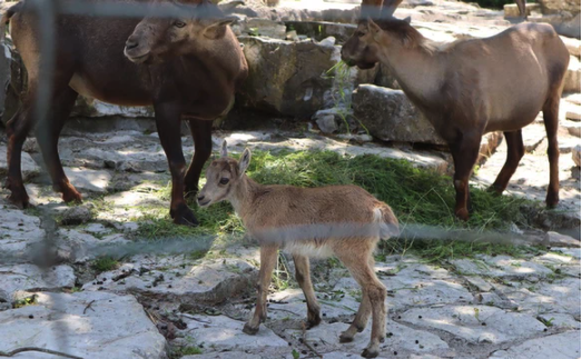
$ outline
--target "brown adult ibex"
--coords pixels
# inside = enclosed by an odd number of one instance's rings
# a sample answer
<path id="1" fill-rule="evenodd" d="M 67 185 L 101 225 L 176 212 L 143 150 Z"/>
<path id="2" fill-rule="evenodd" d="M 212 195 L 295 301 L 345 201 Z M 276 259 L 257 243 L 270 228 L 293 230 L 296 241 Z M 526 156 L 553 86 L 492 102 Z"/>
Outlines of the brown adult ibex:
<path id="1" fill-rule="evenodd" d="M 68 181 L 59 159 L 57 145 L 60 132 L 79 94 L 115 104 L 130 106 L 154 105 L 156 123 L 161 143 L 167 156 L 172 177 L 171 216 L 177 224 L 197 224 L 197 219 L 185 203 L 184 192 L 197 192 L 201 170 L 212 151 L 211 132 L 212 120 L 228 111 L 233 102 L 236 88 L 246 78 L 248 67 L 238 41 L 228 25 L 233 19 L 226 18 L 218 7 L 207 0 L 155 0 L 150 2 L 141 0 L 116 0 L 120 4 L 164 5 L 179 9 L 187 3 L 197 7 L 196 14 L 203 13 L 204 17 L 191 15 L 178 19 L 147 17 L 141 20 L 129 18 L 99 18 L 87 15 L 59 15 L 56 21 L 56 64 L 54 73 L 51 77 L 52 87 L 51 110 L 45 122 L 36 124 L 32 111 L 38 88 L 41 31 L 38 26 L 38 14 L 23 1 L 7 11 L 2 20 L 2 25 L 10 21 L 10 34 L 28 72 L 28 89 L 21 108 L 7 124 L 9 169 L 6 184 L 11 191 L 10 201 L 22 208 L 29 204 L 29 198 L 23 185 L 20 165 L 22 145 L 29 131 L 36 125 L 36 137 L 55 190 L 61 192 L 65 202 L 81 201 L 81 195 Z M 188 119 L 195 145 L 195 154 L 187 171 L 181 145 L 180 129 L 182 119 Z M 89 0 L 97 4 L 104 0 Z"/>
<path id="2" fill-rule="evenodd" d="M 408 97 L 423 113 L 450 147 L 455 166 L 454 183 L 456 194 L 455 215 L 464 220 L 468 219 L 469 186 L 468 181 L 477 158 L 482 134 L 493 131 L 504 131 L 508 149 L 507 160 L 491 188 L 499 193 L 503 192 L 524 153 L 521 129 L 533 121 L 542 110 L 548 139 L 548 155 L 550 166 L 550 180 L 546 200 L 548 207 L 555 207 L 559 200 L 558 148 L 557 137 L 559 106 L 563 85 L 563 79 L 569 64 L 569 52 L 551 25 L 530 23 L 514 26 L 492 37 L 484 39 L 461 40 L 448 44 L 439 44 L 426 39 L 406 21 L 391 18 L 377 23 L 371 20 L 362 21 L 352 36 L 342 48 L 342 59 L 349 65 L 356 65 L 361 68 L 370 68 L 379 61 L 388 66 Z"/>
<path id="3" fill-rule="evenodd" d="M 385 308 L 386 288 L 376 277 L 373 266 L 374 262 L 372 254 L 380 238 L 387 239 L 399 233 L 398 222 L 389 206 L 375 198 L 362 188 L 355 186 L 333 186 L 318 188 L 303 188 L 279 185 L 261 185 L 247 177 L 245 172 L 250 162 L 251 154 L 247 148 L 239 161 L 227 157 L 226 142 L 222 143 L 221 158 L 212 162 L 206 172 L 207 182 L 198 195 L 198 204 L 203 207 L 225 200 L 230 202 L 242 220 L 248 232 L 260 241 L 260 268 L 257 289 L 257 305 L 253 316 L 246 324 L 243 331 L 248 334 L 256 334 L 261 322 L 266 319 L 266 299 L 272 273 L 277 260 L 277 252 L 280 248 L 292 253 L 296 268 L 296 278 L 305 295 L 308 312 L 308 326 L 314 326 L 320 323 L 320 310 L 311 283 L 308 258 L 315 256 L 323 257 L 334 255 L 345 265 L 362 288 L 362 300 L 352 325 L 339 337 L 342 342 L 352 341 L 355 334 L 365 328 L 371 311 L 372 315 L 372 330 L 370 343 L 361 355 L 370 359 L 378 355 L 379 345 L 385 338 Z"/>

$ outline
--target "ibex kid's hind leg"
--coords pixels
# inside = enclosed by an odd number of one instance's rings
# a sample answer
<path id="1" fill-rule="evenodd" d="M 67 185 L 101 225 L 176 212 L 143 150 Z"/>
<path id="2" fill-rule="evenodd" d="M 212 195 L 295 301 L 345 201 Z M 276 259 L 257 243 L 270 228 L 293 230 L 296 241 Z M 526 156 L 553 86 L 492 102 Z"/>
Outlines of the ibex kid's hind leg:
<path id="1" fill-rule="evenodd" d="M 360 305 L 352 323 L 348 329 L 340 334 L 340 342 L 345 343 L 353 341 L 355 334 L 364 330 L 366 326 L 371 313 L 371 306 L 369 298 L 366 292 L 362 290 L 362 297 Z M 374 267 L 374 260 L 373 256 L 369 256 L 369 263 L 372 268 Z"/>
<path id="2" fill-rule="evenodd" d="M 320 312 L 320 308 L 316 298 L 310 276 L 309 261 L 308 257 L 299 255 L 293 255 L 296 271 L 296 279 L 298 283 L 303 291 L 307 304 L 307 308 L 308 312 L 307 317 L 307 321 L 308 329 L 318 325 L 321 321 Z"/>
<path id="3" fill-rule="evenodd" d="M 359 241 L 351 241 L 355 244 L 350 248 L 340 252 L 336 252 L 339 258 L 344 264 L 361 287 L 363 295 L 367 296 L 369 301 L 372 314 L 372 329 L 370 342 L 361 355 L 366 358 L 373 358 L 379 355 L 379 344 L 385 340 L 386 324 L 386 312 L 385 308 L 386 290 L 385 286 L 379 281 L 369 260 L 376 243 L 375 239 L 363 239 Z"/>
<path id="4" fill-rule="evenodd" d="M 244 325 L 243 332 L 252 335 L 257 333 L 259 329 L 260 323 L 266 320 L 267 314 L 266 303 L 269 285 L 270 285 L 271 277 L 277 261 L 278 247 L 276 246 L 261 246 L 260 251 L 260 267 L 257 285 L 257 301 L 255 311 L 253 317 Z"/>

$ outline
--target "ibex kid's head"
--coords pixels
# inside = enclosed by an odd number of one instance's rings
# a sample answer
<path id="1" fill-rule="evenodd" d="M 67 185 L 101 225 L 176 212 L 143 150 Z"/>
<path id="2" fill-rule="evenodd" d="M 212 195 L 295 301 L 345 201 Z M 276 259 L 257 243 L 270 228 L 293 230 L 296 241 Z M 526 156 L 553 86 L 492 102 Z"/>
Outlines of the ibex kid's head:
<path id="1" fill-rule="evenodd" d="M 227 144 L 225 140 L 221 147 L 221 157 L 211 162 L 206 172 L 206 183 L 197 196 L 197 200 L 200 207 L 206 207 L 218 202 L 229 199 L 229 195 L 233 194 L 233 190 L 244 176 L 250 162 L 251 154 L 250 150 L 246 148 L 241 156 L 239 161 L 228 157 L 227 150 Z"/>

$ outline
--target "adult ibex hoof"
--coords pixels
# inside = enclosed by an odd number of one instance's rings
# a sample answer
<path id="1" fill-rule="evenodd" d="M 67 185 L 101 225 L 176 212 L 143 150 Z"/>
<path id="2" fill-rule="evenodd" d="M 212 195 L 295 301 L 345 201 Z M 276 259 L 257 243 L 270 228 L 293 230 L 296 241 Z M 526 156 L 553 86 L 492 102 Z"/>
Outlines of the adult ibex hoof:
<path id="1" fill-rule="evenodd" d="M 249 335 L 254 335 L 258 333 L 259 329 L 258 325 L 255 329 L 255 327 L 253 327 L 247 323 L 246 323 L 243 329 L 243 332 Z"/>
<path id="2" fill-rule="evenodd" d="M 62 193 L 62 198 L 65 203 L 81 203 L 82 201 L 82 196 L 79 192 L 74 189 Z"/>
<path id="3" fill-rule="evenodd" d="M 175 209 L 170 209 L 170 214 L 175 224 L 191 226 L 195 227 L 199 225 L 199 223 L 192 211 L 188 207 L 186 204 L 181 204 Z"/>
<path id="4" fill-rule="evenodd" d="M 19 209 L 23 210 L 29 207 L 29 199 L 27 195 L 21 196 L 23 195 L 16 195 L 13 193 L 8 197 L 9 201 Z"/>
<path id="5" fill-rule="evenodd" d="M 345 333 L 341 333 L 339 339 L 340 343 L 348 343 L 353 341 L 354 339 L 355 338 L 351 335 Z"/>
<path id="6" fill-rule="evenodd" d="M 463 221 L 468 221 L 469 219 L 469 213 L 467 209 L 465 208 L 464 208 L 456 211 L 455 214 L 457 218 Z"/>
<path id="7" fill-rule="evenodd" d="M 364 349 L 361 355 L 362 357 L 367 358 L 374 358 L 378 356 L 379 354 L 380 353 L 376 350 L 371 350 L 367 348 L 365 349 Z"/>
<path id="8" fill-rule="evenodd" d="M 546 204 L 548 208 L 552 209 L 556 207 L 558 205 L 559 201 L 559 195 L 555 194 L 548 194 L 546 198 Z"/>

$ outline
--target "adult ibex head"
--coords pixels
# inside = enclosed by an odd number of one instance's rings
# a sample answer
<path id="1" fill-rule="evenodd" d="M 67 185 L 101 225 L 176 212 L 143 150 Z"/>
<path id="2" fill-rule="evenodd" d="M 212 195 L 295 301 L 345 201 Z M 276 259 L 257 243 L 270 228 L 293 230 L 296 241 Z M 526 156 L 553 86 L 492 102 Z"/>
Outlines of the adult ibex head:
<path id="1" fill-rule="evenodd" d="M 136 63 L 151 62 L 149 63 L 161 62 L 166 58 L 184 55 L 189 53 L 193 53 L 205 48 L 212 48 L 212 41 L 223 38 L 226 32 L 226 27 L 233 22 L 236 18 L 225 16 L 220 9 L 209 1 L 205 0 L 198 4 L 190 4 L 174 1 L 157 1 L 151 4 L 154 14 L 156 7 L 162 6 L 171 8 L 182 9 L 185 15 L 180 18 L 163 18 L 152 15 L 145 18 L 138 23 L 125 45 L 124 54 L 131 61 Z"/>

